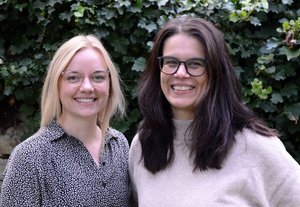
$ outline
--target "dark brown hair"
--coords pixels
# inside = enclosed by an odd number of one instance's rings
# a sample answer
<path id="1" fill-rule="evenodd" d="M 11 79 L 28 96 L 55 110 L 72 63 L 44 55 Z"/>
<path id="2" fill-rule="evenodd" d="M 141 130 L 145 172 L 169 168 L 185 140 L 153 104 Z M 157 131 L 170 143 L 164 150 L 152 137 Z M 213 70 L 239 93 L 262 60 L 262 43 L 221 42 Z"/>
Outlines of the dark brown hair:
<path id="1" fill-rule="evenodd" d="M 182 33 L 186 34 L 196 39 L 203 44 L 205 51 L 207 63 L 206 68 L 208 80 L 208 89 L 199 103 L 195 113 L 195 117 L 190 127 L 191 143 L 191 154 L 194 158 L 194 169 L 205 170 L 209 168 L 220 169 L 223 161 L 234 142 L 234 137 L 236 133 L 244 128 L 249 128 L 262 135 L 269 136 L 277 135 L 275 131 L 269 128 L 247 107 L 242 103 L 240 84 L 235 75 L 234 70 L 223 35 L 213 24 L 206 20 L 194 17 L 178 17 L 167 22 L 163 28 L 159 31 L 154 40 L 153 48 L 148 59 L 147 64 L 139 83 L 139 105 L 143 118 L 138 131 L 142 149 L 142 158 L 147 169 L 153 173 L 155 173 L 165 168 L 172 162 L 174 155 L 173 145 L 174 129 L 172 122 L 172 113 L 170 105 L 166 99 L 161 89 L 159 64 L 157 58 L 162 55 L 165 41 L 170 37 L 177 34 Z"/>

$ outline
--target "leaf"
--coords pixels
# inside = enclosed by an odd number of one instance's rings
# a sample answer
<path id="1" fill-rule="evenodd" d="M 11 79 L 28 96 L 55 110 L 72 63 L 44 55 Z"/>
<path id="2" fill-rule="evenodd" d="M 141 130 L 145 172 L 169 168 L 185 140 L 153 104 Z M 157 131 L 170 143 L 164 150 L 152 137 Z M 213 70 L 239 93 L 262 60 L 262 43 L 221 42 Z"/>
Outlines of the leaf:
<path id="1" fill-rule="evenodd" d="M 233 22 L 237 22 L 239 19 L 238 15 L 234 12 L 232 13 L 230 13 L 229 18 L 229 20 Z"/>
<path id="2" fill-rule="evenodd" d="M 289 49 L 288 47 L 281 47 L 279 51 L 281 55 L 282 54 L 285 55 L 288 61 L 289 61 L 294 58 L 298 58 L 300 55 L 300 49 L 294 51 Z"/>
<path id="3" fill-rule="evenodd" d="M 127 46 L 129 45 L 129 40 L 124 37 L 120 37 L 115 34 L 111 35 L 112 37 L 111 41 L 111 45 L 114 47 L 115 51 L 120 53 L 121 54 L 126 54 L 127 50 Z"/>
<path id="4" fill-rule="evenodd" d="M 260 20 L 256 17 L 251 16 L 250 19 L 251 24 L 253 24 L 255 26 L 261 26 L 261 24 Z"/>
<path id="5" fill-rule="evenodd" d="M 271 74 L 275 73 L 276 69 L 276 67 L 275 66 L 271 66 L 271 67 L 266 68 L 266 72 L 269 74 Z"/>
<path id="6" fill-rule="evenodd" d="M 268 39 L 266 45 L 265 44 L 266 50 L 264 53 L 267 53 L 278 47 L 281 43 L 280 40 L 279 40 L 276 38 L 271 38 L 273 39 Z M 262 49 L 261 50 L 263 53 Z"/>
<path id="7" fill-rule="evenodd" d="M 275 104 L 282 103 L 283 101 L 283 99 L 280 93 L 272 93 L 271 100 L 271 102 Z"/>
<path id="8" fill-rule="evenodd" d="M 298 122 L 300 114 L 300 103 L 294 103 L 296 104 L 289 105 L 284 108 L 284 114 L 286 114 L 290 120 L 295 122 L 296 123 Z"/>
<path id="9" fill-rule="evenodd" d="M 294 0 L 281 0 L 282 3 L 288 5 L 292 5 L 293 2 L 294 4 Z"/>
<path id="10" fill-rule="evenodd" d="M 137 59 L 136 59 L 131 69 L 134 71 L 138 72 L 142 72 L 144 69 L 146 64 L 146 60 L 142 57 L 141 57 Z"/>
<path id="11" fill-rule="evenodd" d="M 264 110 L 264 112 L 271 113 L 276 112 L 278 110 L 277 106 L 269 102 L 263 102 L 260 106 L 260 108 Z"/>
<path id="12" fill-rule="evenodd" d="M 286 79 L 286 75 L 285 75 L 284 71 L 279 71 L 277 72 L 271 76 L 271 77 L 277 81 L 281 80 L 285 80 Z"/>
<path id="13" fill-rule="evenodd" d="M 74 16 L 78 18 L 80 18 L 84 16 L 84 14 L 85 8 L 83 6 L 79 5 L 78 4 L 77 11 L 74 12 Z"/>
<path id="14" fill-rule="evenodd" d="M 153 22 L 151 22 L 147 24 L 145 19 L 140 19 L 142 20 L 138 23 L 138 27 L 139 25 L 140 27 L 145 29 L 150 33 L 156 30 L 157 29 L 157 25 Z"/>
<path id="15" fill-rule="evenodd" d="M 267 99 L 269 93 L 270 94 L 272 91 L 272 87 L 263 88 L 262 81 L 257 79 L 256 77 L 251 83 L 252 87 L 251 92 L 258 96 L 259 98 L 263 100 Z"/>
<path id="16" fill-rule="evenodd" d="M 286 84 L 280 91 L 281 95 L 285 97 L 290 98 L 293 96 L 298 96 L 298 89 L 297 85 L 293 84 L 295 83 L 289 83 L 291 84 Z"/>
<path id="17" fill-rule="evenodd" d="M 158 7 L 161 7 L 166 5 L 167 4 L 169 0 L 158 0 L 157 3 Z"/>

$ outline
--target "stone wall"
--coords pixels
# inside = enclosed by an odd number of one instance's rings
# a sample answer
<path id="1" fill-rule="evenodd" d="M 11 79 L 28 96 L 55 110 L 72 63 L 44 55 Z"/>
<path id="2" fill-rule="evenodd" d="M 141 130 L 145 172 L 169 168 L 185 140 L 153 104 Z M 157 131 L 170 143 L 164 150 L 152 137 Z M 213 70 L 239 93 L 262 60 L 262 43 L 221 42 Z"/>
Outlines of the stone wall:
<path id="1" fill-rule="evenodd" d="M 7 159 L 0 158 L 0 171 L 1 175 L 0 176 L 0 188 L 2 186 L 3 176 L 3 172 L 5 168 L 7 163 Z"/>
<path id="2" fill-rule="evenodd" d="M 11 152 L 17 144 L 21 142 L 21 138 L 23 134 L 23 127 L 21 126 L 17 126 L 19 127 L 11 127 L 3 131 L 0 135 L 0 189 L 2 184 L 3 178 L 3 172 L 6 166 L 7 162 L 8 159 L 11 153 Z"/>

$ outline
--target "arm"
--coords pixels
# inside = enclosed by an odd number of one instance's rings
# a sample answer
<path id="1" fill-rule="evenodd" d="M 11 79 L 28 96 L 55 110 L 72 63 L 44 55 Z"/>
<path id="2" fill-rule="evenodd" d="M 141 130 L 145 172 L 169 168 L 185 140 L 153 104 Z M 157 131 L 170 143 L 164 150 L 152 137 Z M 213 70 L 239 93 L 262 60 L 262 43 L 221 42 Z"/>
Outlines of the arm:
<path id="1" fill-rule="evenodd" d="M 13 152 L 10 157 L 4 173 L 4 178 L 2 186 L 0 201 L 0 206 L 4 206 L 8 207 L 13 206 L 40 206 L 40 189 L 38 175 L 35 162 L 37 158 L 34 153 L 26 150 L 26 148 L 17 146 Z"/>
<path id="2" fill-rule="evenodd" d="M 291 172 L 289 176 L 285 179 L 276 193 L 273 199 L 278 201 L 276 205 L 277 207 L 294 206 L 300 206 L 300 170 L 298 166 L 298 169 L 293 172 Z"/>
<path id="3" fill-rule="evenodd" d="M 141 153 L 140 145 L 139 141 L 138 136 L 137 134 L 133 139 L 130 147 L 129 156 L 129 166 L 130 180 L 132 193 L 132 197 L 131 199 L 132 203 L 132 207 L 134 207 L 138 206 L 137 201 L 138 201 L 138 197 L 136 188 L 136 184 L 134 178 L 134 170 L 135 166 L 139 164 Z"/>

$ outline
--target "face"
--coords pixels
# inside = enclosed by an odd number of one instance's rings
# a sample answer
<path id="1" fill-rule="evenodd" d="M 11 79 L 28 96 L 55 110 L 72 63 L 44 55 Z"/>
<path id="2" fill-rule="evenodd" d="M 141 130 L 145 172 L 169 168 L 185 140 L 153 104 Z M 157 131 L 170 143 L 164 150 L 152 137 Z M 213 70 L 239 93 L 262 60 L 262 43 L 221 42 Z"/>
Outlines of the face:
<path id="1" fill-rule="evenodd" d="M 63 75 L 60 76 L 59 85 L 59 93 L 60 99 L 62 106 L 62 113 L 61 118 L 65 120 L 73 121 L 79 118 L 87 118 L 96 119 L 98 113 L 104 110 L 108 100 L 109 94 L 109 77 L 103 81 L 101 78 L 106 76 L 92 76 L 89 74 L 95 74 L 94 71 L 107 71 L 107 66 L 101 54 L 96 49 L 90 48 L 84 48 L 76 53 L 64 71 Z M 77 84 L 71 83 L 69 82 L 76 79 L 74 75 L 69 75 L 71 71 L 80 73 L 84 75 L 82 82 L 78 82 Z"/>
<path id="2" fill-rule="evenodd" d="M 183 63 L 179 67 L 176 73 L 172 75 L 168 75 L 161 72 L 160 77 L 161 88 L 166 98 L 171 105 L 172 111 L 175 119 L 182 120 L 188 120 L 194 118 L 195 108 L 199 102 L 205 91 L 207 87 L 207 73 L 205 73 L 201 76 L 197 77 L 194 77 L 188 74 Z M 163 49 L 163 56 L 169 56 L 177 58 L 179 60 L 184 61 L 188 60 L 192 58 L 206 58 L 203 45 L 197 39 L 192 37 L 185 34 L 176 34 L 166 40 Z"/>

